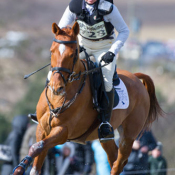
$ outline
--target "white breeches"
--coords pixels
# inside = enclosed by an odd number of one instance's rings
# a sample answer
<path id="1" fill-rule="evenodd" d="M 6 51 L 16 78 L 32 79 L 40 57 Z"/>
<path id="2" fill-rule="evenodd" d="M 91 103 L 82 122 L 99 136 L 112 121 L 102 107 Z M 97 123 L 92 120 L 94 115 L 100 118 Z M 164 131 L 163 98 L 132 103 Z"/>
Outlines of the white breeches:
<path id="1" fill-rule="evenodd" d="M 79 37 L 79 44 L 85 48 L 88 55 L 92 56 L 94 57 L 97 64 L 101 61 L 101 57 L 107 52 L 108 52 L 111 47 L 111 46 L 115 40 L 115 38 L 112 40 L 106 40 L 96 41 L 92 41 L 85 39 L 80 36 Z M 114 59 L 115 60 L 106 66 L 102 68 L 102 73 L 104 78 L 104 82 L 105 90 L 108 92 L 112 90 L 113 86 L 113 75 L 115 70 L 116 60 L 116 55 Z M 79 56 L 80 56 L 80 59 L 84 59 L 85 57 L 85 56 L 84 52 L 81 52 Z M 102 60 L 101 64 L 103 65 L 105 64 Z"/>

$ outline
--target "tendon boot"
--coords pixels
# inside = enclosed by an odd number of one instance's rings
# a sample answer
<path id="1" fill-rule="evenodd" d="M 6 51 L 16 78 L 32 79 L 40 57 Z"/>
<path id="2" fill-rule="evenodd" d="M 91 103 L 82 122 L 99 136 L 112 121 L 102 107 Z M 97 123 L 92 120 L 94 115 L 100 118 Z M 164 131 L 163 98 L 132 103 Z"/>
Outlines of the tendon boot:
<path id="1" fill-rule="evenodd" d="M 101 101 L 101 103 L 102 113 L 100 113 L 100 117 L 102 122 L 99 127 L 98 129 L 98 133 L 100 142 L 106 142 L 110 140 L 113 140 L 114 138 L 114 133 L 113 128 L 109 122 L 111 117 L 113 107 L 114 97 L 114 90 L 113 88 L 110 92 L 106 92 L 107 97 L 106 99 L 105 95 Z"/>

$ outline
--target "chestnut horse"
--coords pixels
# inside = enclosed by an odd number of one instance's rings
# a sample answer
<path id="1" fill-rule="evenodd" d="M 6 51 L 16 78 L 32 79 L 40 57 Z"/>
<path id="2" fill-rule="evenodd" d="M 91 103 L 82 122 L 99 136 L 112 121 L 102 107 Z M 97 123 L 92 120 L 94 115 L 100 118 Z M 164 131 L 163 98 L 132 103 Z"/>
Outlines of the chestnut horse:
<path id="1" fill-rule="evenodd" d="M 52 23 L 52 32 L 56 35 L 50 50 L 51 52 L 51 61 L 52 73 L 50 82 L 41 95 L 37 107 L 37 119 L 39 123 L 36 130 L 37 143 L 33 144 L 29 150 L 29 154 L 14 171 L 13 175 L 22 175 L 27 167 L 32 161 L 35 157 L 30 175 L 39 175 L 44 160 L 49 149 L 57 145 L 62 144 L 69 140 L 81 143 L 85 143 L 85 141 L 90 141 L 98 138 L 98 130 L 99 122 L 97 122 L 97 111 L 93 109 L 93 101 L 90 86 L 89 77 L 82 73 L 86 71 L 86 62 L 79 59 L 79 45 L 77 36 L 79 32 L 79 26 L 77 22 L 75 22 L 72 28 L 67 27 L 62 29 L 59 28 L 56 23 Z M 133 142 L 144 129 L 148 128 L 150 124 L 160 116 L 163 112 L 157 101 L 154 84 L 150 77 L 147 75 L 140 73 L 133 74 L 127 71 L 118 69 L 117 71 L 119 76 L 126 85 L 129 96 L 129 107 L 126 109 L 121 109 L 113 110 L 111 120 L 110 122 L 114 129 L 117 129 L 120 135 L 119 144 L 118 148 L 113 140 L 101 144 L 107 154 L 109 163 L 111 167 L 111 175 L 119 175 L 126 163 L 132 149 Z"/>

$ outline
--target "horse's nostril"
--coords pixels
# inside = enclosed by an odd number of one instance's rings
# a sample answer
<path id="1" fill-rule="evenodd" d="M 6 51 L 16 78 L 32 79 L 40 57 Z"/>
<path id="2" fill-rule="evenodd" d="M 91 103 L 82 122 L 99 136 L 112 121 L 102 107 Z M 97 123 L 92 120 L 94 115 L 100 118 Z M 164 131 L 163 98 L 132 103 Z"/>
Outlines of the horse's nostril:
<path id="1" fill-rule="evenodd" d="M 57 89 L 54 88 L 54 85 L 52 89 L 54 94 L 57 95 L 61 93 L 63 91 L 64 87 L 60 87 Z"/>

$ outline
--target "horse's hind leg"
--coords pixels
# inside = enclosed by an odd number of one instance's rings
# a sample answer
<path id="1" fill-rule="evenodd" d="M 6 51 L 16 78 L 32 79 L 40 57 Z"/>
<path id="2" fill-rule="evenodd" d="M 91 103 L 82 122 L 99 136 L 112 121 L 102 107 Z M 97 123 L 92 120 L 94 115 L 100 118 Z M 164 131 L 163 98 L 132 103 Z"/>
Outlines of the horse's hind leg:
<path id="1" fill-rule="evenodd" d="M 118 156 L 117 159 L 114 163 L 111 171 L 111 175 L 119 175 L 122 171 L 124 167 L 127 163 L 127 161 L 132 149 L 132 146 L 134 139 L 132 139 L 128 137 L 128 138 L 123 135 L 122 134 L 119 142 Z"/>
<path id="2" fill-rule="evenodd" d="M 118 157 L 116 161 L 114 163 L 111 171 L 111 175 L 119 175 L 122 171 L 125 165 L 127 164 L 128 158 L 132 150 L 132 146 L 134 141 L 137 137 L 138 135 L 141 131 L 144 125 L 146 120 L 146 115 L 147 117 L 145 110 L 141 110 L 141 106 L 139 109 L 139 112 L 137 108 L 135 111 L 134 111 L 123 121 L 122 126 L 119 127 L 120 138 L 119 141 Z M 140 117 L 141 113 L 142 115 L 142 117 Z M 140 115 L 138 115 L 139 113 Z"/>
<path id="3" fill-rule="evenodd" d="M 101 145 L 107 154 L 108 160 L 109 163 L 111 168 L 112 168 L 114 162 L 116 161 L 118 153 L 118 148 L 115 143 L 114 140 L 109 141 L 104 143 L 101 143 Z"/>
<path id="4" fill-rule="evenodd" d="M 127 162 L 127 158 L 128 158 L 132 148 L 133 140 L 134 139 L 127 139 L 122 135 L 124 134 L 120 133 L 121 134 L 120 138 L 119 149 L 118 148 L 114 141 L 114 140 L 106 142 L 107 143 L 101 143 L 101 144 L 103 148 L 106 152 L 108 157 L 108 161 L 111 167 L 111 175 L 119 175 L 123 168 Z"/>

